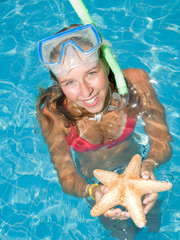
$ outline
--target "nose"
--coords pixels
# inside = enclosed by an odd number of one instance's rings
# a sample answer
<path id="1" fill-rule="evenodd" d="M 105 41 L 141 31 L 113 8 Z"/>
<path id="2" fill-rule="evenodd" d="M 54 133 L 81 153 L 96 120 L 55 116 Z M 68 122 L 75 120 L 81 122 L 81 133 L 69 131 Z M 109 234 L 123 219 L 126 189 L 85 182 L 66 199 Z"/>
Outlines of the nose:
<path id="1" fill-rule="evenodd" d="M 93 87 L 84 80 L 84 82 L 83 80 L 80 84 L 80 96 L 84 98 L 90 97 L 93 91 Z"/>

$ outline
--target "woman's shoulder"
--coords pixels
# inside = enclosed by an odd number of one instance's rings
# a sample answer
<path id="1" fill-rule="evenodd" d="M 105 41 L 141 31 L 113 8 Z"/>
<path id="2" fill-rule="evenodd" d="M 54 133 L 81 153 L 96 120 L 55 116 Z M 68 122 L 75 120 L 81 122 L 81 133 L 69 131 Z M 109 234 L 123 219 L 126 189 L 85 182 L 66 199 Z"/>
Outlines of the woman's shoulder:
<path id="1" fill-rule="evenodd" d="M 130 86 L 132 86 L 130 89 L 130 98 L 133 104 L 132 104 L 133 106 L 135 102 L 139 103 L 138 106 L 138 111 L 141 112 L 145 111 L 153 105 L 156 98 L 156 94 L 154 89 L 152 85 L 149 77 L 146 71 L 142 69 L 134 68 L 131 68 L 123 70 L 123 73 L 124 77 L 129 84 L 130 82 Z M 133 110 L 130 108 L 131 111 L 130 112 Z"/>
<path id="2" fill-rule="evenodd" d="M 56 103 L 55 102 L 51 104 L 47 107 L 48 106 L 43 106 L 41 110 L 41 116 L 44 117 L 42 116 L 48 117 L 54 119 L 56 117 L 57 113 L 56 107 Z M 60 112 L 58 115 L 62 116 L 61 115 Z"/>
<path id="3" fill-rule="evenodd" d="M 144 95 L 147 96 L 155 93 L 154 90 L 154 89 L 151 83 L 149 76 L 145 70 L 136 68 L 130 68 L 122 71 L 125 79 L 126 79 L 126 81 L 130 83 L 136 90 L 139 93 L 140 97 Z"/>
<path id="4" fill-rule="evenodd" d="M 57 126 L 59 130 L 59 128 L 64 129 L 65 127 L 65 119 L 62 113 L 58 112 L 56 108 L 56 104 L 54 103 L 52 103 L 49 107 L 43 106 L 43 108 L 41 110 L 41 115 L 39 120 L 40 122 L 41 128 L 45 129 L 48 128 L 52 128 L 53 126 Z"/>
<path id="5" fill-rule="evenodd" d="M 136 85 L 138 83 L 144 83 L 144 84 L 148 82 L 149 82 L 149 77 L 146 71 L 142 69 L 138 68 L 129 68 L 122 70 L 124 76 L 126 80 L 130 82 L 131 84 Z"/>

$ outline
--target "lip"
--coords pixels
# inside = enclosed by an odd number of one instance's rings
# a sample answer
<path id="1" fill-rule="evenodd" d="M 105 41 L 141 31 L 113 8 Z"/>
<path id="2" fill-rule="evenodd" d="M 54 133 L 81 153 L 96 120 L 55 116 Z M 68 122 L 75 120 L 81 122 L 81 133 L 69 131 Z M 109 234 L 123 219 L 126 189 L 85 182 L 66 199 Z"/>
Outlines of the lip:
<path id="1" fill-rule="evenodd" d="M 97 95 L 88 100 L 84 101 L 83 100 L 83 104 L 87 107 L 95 107 L 98 103 L 100 98 L 99 95 Z M 92 103 L 88 103 L 85 101 L 90 101 L 92 99 L 95 98 L 95 99 Z"/>

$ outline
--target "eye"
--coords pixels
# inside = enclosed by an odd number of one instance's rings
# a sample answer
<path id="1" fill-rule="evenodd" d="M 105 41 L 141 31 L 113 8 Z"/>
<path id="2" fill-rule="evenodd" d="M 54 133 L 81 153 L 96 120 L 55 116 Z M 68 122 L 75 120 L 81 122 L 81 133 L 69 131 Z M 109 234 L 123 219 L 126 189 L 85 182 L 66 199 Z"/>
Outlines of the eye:
<path id="1" fill-rule="evenodd" d="M 74 86 L 74 85 L 76 82 L 76 80 L 72 79 L 65 79 L 64 81 L 60 81 L 60 86 L 63 87 L 67 87 Z"/>
<path id="2" fill-rule="evenodd" d="M 69 86 L 73 84 L 75 82 L 73 81 L 69 81 L 67 82 L 66 82 L 65 86 Z"/>
<path id="3" fill-rule="evenodd" d="M 88 76 L 92 76 L 96 74 L 96 71 L 90 71 L 88 74 Z"/>

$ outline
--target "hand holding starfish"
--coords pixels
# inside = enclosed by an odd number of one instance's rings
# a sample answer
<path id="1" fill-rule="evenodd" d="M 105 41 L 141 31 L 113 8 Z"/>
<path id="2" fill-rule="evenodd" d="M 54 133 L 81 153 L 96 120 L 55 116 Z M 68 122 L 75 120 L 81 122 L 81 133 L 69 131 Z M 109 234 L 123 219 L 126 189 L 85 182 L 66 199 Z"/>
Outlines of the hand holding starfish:
<path id="1" fill-rule="evenodd" d="M 140 177 L 141 163 L 141 158 L 139 155 L 135 155 L 131 160 L 129 164 L 123 174 L 119 175 L 117 173 L 101 170 L 95 170 L 94 173 L 95 177 L 102 183 L 111 189 L 105 194 L 102 197 L 94 206 L 91 211 L 91 216 L 98 216 L 102 214 L 108 210 L 118 205 L 124 206 L 128 211 L 132 219 L 136 225 L 140 228 L 144 227 L 146 223 L 146 220 L 141 199 L 145 194 L 158 192 L 165 191 L 169 190 L 172 186 L 172 184 L 168 182 L 159 181 L 155 180 L 145 180 Z"/>

